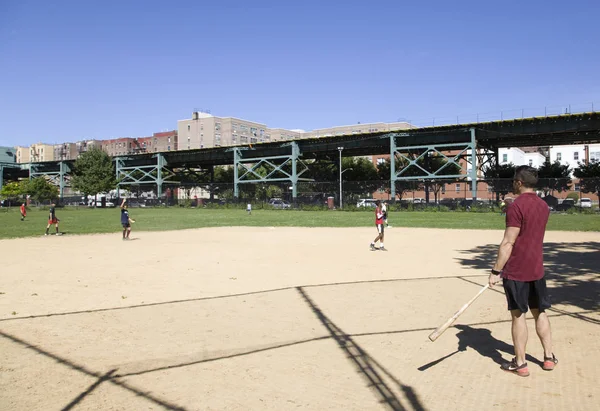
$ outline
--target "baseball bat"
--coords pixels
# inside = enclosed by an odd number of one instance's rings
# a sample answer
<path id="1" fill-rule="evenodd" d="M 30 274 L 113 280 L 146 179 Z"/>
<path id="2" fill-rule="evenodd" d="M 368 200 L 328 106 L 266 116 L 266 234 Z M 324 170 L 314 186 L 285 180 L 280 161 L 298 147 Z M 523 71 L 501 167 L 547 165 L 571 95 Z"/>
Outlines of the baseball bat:
<path id="1" fill-rule="evenodd" d="M 452 325 L 457 318 L 484 292 L 488 287 L 489 289 L 489 284 L 486 284 L 475 296 L 466 303 L 451 317 L 442 325 L 437 328 L 429 335 L 429 339 L 433 342 L 448 328 Z"/>

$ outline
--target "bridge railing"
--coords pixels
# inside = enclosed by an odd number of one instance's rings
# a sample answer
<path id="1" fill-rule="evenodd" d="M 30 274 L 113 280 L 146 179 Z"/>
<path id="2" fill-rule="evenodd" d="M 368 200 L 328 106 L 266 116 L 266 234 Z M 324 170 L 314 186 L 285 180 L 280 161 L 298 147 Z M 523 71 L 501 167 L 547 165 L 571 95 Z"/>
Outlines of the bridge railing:
<path id="1" fill-rule="evenodd" d="M 428 127 L 450 125 L 479 123 L 517 119 L 554 116 L 583 113 L 596 112 L 600 111 L 600 102 L 589 102 L 583 103 L 557 105 L 550 105 L 542 107 L 509 109 L 467 114 L 460 114 L 453 116 L 443 116 L 420 118 L 415 119 L 411 118 L 399 118 L 398 121 L 405 121 L 416 127 Z"/>

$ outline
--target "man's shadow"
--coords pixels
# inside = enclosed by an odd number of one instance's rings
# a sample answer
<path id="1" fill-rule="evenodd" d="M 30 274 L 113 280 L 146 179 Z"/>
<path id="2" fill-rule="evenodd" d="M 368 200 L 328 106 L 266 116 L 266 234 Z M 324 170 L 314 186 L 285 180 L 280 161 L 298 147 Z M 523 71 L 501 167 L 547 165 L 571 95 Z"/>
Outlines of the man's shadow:
<path id="1" fill-rule="evenodd" d="M 424 371 L 438 364 L 448 358 L 460 352 L 466 351 L 469 347 L 478 352 L 481 356 L 489 358 L 499 365 L 507 361 L 503 357 L 503 353 L 514 356 L 514 347 L 493 337 L 490 330 L 479 328 L 473 328 L 467 325 L 457 325 L 454 327 L 461 331 L 457 334 L 458 340 L 458 345 L 457 350 L 445 356 L 418 368 L 419 371 Z M 526 360 L 541 366 L 542 362 L 528 354 Z"/>

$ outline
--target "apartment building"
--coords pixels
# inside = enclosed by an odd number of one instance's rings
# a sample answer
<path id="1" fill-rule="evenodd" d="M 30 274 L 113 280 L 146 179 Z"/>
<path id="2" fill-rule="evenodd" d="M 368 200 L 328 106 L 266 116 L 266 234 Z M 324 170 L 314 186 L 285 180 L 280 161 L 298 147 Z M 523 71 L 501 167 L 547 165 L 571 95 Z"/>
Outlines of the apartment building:
<path id="1" fill-rule="evenodd" d="M 544 164 L 546 157 L 537 150 L 511 147 L 512 148 L 499 148 L 498 153 L 499 158 L 498 160 L 499 164 L 507 164 L 511 163 L 518 166 L 522 165 L 526 165 L 537 168 Z"/>
<path id="2" fill-rule="evenodd" d="M 551 163 L 557 161 L 564 165 L 568 165 L 572 169 L 576 168 L 579 163 L 587 163 L 591 161 L 600 161 L 600 144 L 594 144 L 590 145 L 576 145 L 556 146 L 550 147 L 549 154 L 549 159 Z"/>
<path id="3" fill-rule="evenodd" d="M 16 146 L 16 158 L 18 163 L 40 162 L 49 161 L 54 161 L 55 157 L 54 146 L 49 144 L 40 143 L 36 143 L 28 147 Z"/>
<path id="4" fill-rule="evenodd" d="M 133 153 L 133 144 L 134 138 L 130 137 L 125 137 L 121 138 L 105 140 L 100 140 L 102 150 L 111 156 L 119 156 L 131 154 Z"/>
<path id="5" fill-rule="evenodd" d="M 29 147 L 17 146 L 16 148 L 15 146 L 16 156 L 16 162 L 19 163 L 29 163 L 30 157 L 30 149 Z"/>
<path id="6" fill-rule="evenodd" d="M 270 133 L 264 124 L 244 120 L 231 117 L 216 117 L 208 113 L 198 112 L 194 112 L 191 119 L 178 121 L 178 134 L 179 142 L 178 146 L 179 150 L 206 148 L 244 144 L 248 144 L 272 141 Z"/>
<path id="7" fill-rule="evenodd" d="M 413 126 L 406 122 L 397 122 L 387 123 L 380 122 L 376 123 L 365 123 L 363 124 L 359 123 L 355 125 L 339 126 L 314 130 L 302 133 L 302 138 L 314 138 L 335 136 L 342 135 L 373 133 L 389 131 L 404 130 L 414 128 Z"/>
<path id="8" fill-rule="evenodd" d="M 275 128 L 273 129 L 269 129 L 271 141 L 285 141 L 299 139 L 303 137 L 304 131 L 298 130 L 290 130 L 279 128 Z"/>
<path id="9" fill-rule="evenodd" d="M 72 160 L 76 159 L 79 155 L 78 147 L 76 143 L 63 143 L 54 145 L 54 160 L 57 161 L 68 160 Z"/>
<path id="10" fill-rule="evenodd" d="M 100 147 L 101 149 L 101 142 L 97 140 L 83 140 L 75 143 L 78 155 L 79 155 L 89 150 L 94 147 Z"/>
<path id="11" fill-rule="evenodd" d="M 136 138 L 132 142 L 132 149 L 131 153 L 136 154 L 159 152 L 178 151 L 178 132 L 174 130 L 164 132 L 154 133 L 153 136 Z"/>

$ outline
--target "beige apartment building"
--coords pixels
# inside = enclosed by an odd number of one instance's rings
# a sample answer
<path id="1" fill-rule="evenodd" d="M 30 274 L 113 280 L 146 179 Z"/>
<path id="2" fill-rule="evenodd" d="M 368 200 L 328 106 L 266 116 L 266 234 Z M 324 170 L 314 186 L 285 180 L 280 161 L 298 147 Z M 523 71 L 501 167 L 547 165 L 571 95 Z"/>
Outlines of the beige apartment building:
<path id="1" fill-rule="evenodd" d="M 191 119 L 178 121 L 178 150 L 206 148 L 266 142 L 272 141 L 271 135 L 265 124 L 258 123 L 230 117 L 217 117 L 207 113 L 199 112 L 194 112 Z"/>
<path id="2" fill-rule="evenodd" d="M 299 139 L 303 137 L 304 131 L 294 130 L 290 130 L 279 128 L 275 128 L 273 129 L 269 129 L 271 137 L 271 141 L 285 141 Z"/>
<path id="3" fill-rule="evenodd" d="M 17 146 L 16 148 L 15 146 L 16 154 L 16 162 L 19 163 L 28 163 L 30 159 L 30 151 L 29 147 Z"/>
<path id="4" fill-rule="evenodd" d="M 22 147 L 20 146 L 16 147 L 16 154 L 18 163 L 40 162 L 49 161 L 54 161 L 55 157 L 54 146 L 49 144 L 37 143 L 27 147 Z"/>
<path id="5" fill-rule="evenodd" d="M 302 138 L 314 138 L 356 134 L 375 133 L 385 131 L 390 131 L 403 130 L 413 128 L 413 126 L 406 122 L 397 122 L 387 123 L 380 122 L 376 123 L 365 123 L 363 124 L 359 123 L 355 125 L 339 126 L 314 130 L 302 133 Z"/>
<path id="6" fill-rule="evenodd" d="M 206 148 L 267 142 L 332 136 L 408 129 L 413 127 L 407 122 L 359 124 L 355 125 L 334 127 L 310 131 L 296 130 L 289 130 L 281 128 L 268 128 L 265 124 L 247 121 L 231 117 L 218 117 L 202 112 L 194 112 L 191 119 L 178 121 L 179 150 Z"/>

